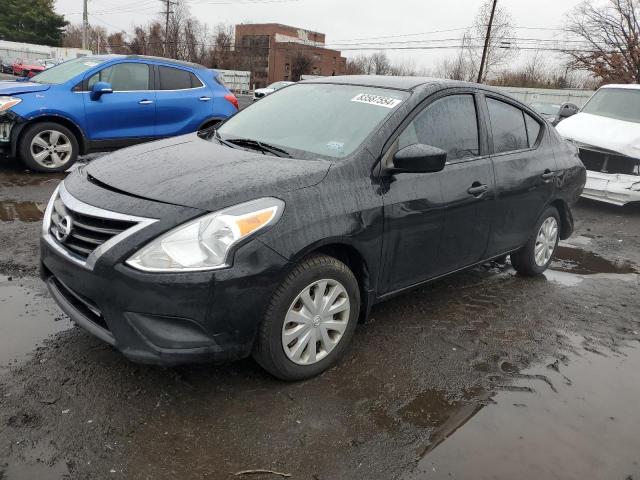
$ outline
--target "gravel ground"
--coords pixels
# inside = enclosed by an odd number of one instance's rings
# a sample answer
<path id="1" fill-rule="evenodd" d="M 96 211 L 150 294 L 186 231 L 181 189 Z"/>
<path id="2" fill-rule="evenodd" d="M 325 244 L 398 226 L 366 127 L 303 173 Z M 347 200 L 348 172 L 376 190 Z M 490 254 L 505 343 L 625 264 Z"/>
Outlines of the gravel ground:
<path id="1" fill-rule="evenodd" d="M 38 233 L 43 205 L 61 177 L 28 174 L 16 166 L 6 166 L 0 170 L 0 312 L 5 330 L 0 329 L 0 351 L 12 344 L 12 363 L 0 355 L 0 473 L 1 480 L 28 478 L 64 479 L 283 478 L 273 473 L 233 474 L 247 470 L 270 470 L 302 479 L 369 478 L 581 478 L 640 479 L 640 412 L 637 408 L 640 380 L 636 365 L 640 357 L 640 304 L 637 269 L 640 264 L 640 207 L 619 208 L 583 200 L 575 207 L 576 233 L 561 249 L 551 271 L 537 278 L 521 278 L 507 265 L 493 263 L 444 279 L 375 307 L 370 322 L 359 327 L 350 352 L 339 366 L 310 381 L 288 384 L 270 378 L 250 360 L 223 366 L 204 365 L 169 369 L 136 365 L 78 328 L 72 328 L 36 279 Z M 17 341 L 14 329 L 32 332 Z"/>

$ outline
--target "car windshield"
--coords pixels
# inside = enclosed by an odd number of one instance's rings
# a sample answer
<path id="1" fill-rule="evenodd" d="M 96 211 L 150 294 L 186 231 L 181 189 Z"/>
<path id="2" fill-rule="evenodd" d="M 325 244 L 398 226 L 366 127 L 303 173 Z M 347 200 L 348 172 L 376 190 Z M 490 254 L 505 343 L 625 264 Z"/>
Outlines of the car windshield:
<path id="1" fill-rule="evenodd" d="M 614 88 L 602 88 L 596 92 L 583 109 L 582 112 L 640 124 L 640 89 Z"/>
<path id="2" fill-rule="evenodd" d="M 219 128 L 218 132 L 223 139 L 249 139 L 277 146 L 300 158 L 316 158 L 320 156 L 335 158 L 342 158 L 352 153 L 408 96 L 408 92 L 387 89 L 348 85 L 324 84 L 297 84 L 268 96 L 232 117 Z"/>
<path id="3" fill-rule="evenodd" d="M 82 57 L 80 58 L 74 59 L 52 67 L 32 77 L 30 81 L 45 84 L 61 84 L 94 67 L 107 60 L 106 58 L 96 57 Z"/>
<path id="4" fill-rule="evenodd" d="M 531 103 L 531 107 L 538 112 L 545 115 L 557 115 L 560 109 L 560 105 L 556 104 L 544 103 L 534 102 L 536 103 Z"/>

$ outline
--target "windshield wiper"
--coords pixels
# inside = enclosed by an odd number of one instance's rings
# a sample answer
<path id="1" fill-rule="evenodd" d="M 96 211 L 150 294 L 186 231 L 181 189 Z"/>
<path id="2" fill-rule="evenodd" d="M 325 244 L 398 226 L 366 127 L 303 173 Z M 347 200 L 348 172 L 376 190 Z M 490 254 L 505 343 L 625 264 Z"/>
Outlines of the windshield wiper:
<path id="1" fill-rule="evenodd" d="M 292 158 L 291 154 L 285 150 L 276 146 L 261 142 L 257 140 L 250 139 L 244 138 L 237 138 L 231 139 L 223 140 L 224 142 L 247 147 L 261 150 L 265 155 L 267 152 L 280 157 Z"/>

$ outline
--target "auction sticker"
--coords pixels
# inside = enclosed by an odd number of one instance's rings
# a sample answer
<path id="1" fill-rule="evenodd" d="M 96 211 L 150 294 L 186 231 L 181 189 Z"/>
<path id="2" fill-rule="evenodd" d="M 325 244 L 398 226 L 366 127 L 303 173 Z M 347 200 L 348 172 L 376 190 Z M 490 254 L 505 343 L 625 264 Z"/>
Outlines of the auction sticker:
<path id="1" fill-rule="evenodd" d="M 364 93 L 360 93 L 350 100 L 353 102 L 356 102 L 379 106 L 387 108 L 394 108 L 403 101 L 395 98 L 376 95 Z"/>

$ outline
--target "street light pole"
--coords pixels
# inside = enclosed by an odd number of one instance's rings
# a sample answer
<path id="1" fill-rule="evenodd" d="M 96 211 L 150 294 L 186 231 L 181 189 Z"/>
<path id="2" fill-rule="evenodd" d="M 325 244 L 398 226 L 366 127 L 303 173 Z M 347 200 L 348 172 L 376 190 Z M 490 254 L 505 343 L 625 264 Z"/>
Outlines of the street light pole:
<path id="1" fill-rule="evenodd" d="M 481 61 L 478 74 L 477 83 L 481 83 L 483 78 L 488 51 L 489 44 L 490 40 L 491 30 L 497 3 L 497 0 L 493 0 L 491 12 L 488 24 Z"/>

